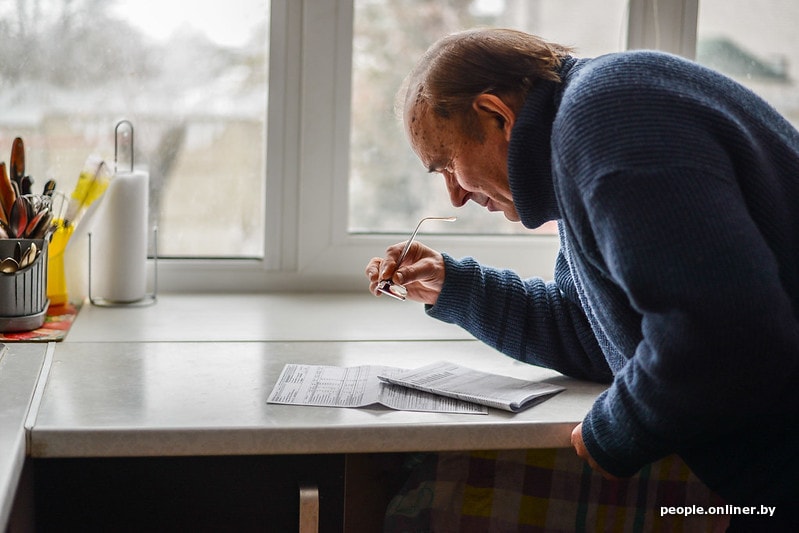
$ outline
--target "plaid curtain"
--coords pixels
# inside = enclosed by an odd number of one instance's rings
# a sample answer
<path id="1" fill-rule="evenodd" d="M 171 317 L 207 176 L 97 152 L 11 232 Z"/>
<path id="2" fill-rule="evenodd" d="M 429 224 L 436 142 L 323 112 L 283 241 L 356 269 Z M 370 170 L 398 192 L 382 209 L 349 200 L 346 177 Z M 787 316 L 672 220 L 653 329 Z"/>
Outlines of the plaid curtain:
<path id="1" fill-rule="evenodd" d="M 676 455 L 647 466 L 632 478 L 610 481 L 593 472 L 570 448 L 555 449 L 449 452 L 407 456 L 413 462 L 407 482 L 389 504 L 383 529 L 390 533 L 421 533 L 587 532 L 723 532 L 729 523 L 729 517 L 721 515 L 661 515 L 661 507 L 700 506 L 706 509 L 725 503 L 705 486 Z"/>

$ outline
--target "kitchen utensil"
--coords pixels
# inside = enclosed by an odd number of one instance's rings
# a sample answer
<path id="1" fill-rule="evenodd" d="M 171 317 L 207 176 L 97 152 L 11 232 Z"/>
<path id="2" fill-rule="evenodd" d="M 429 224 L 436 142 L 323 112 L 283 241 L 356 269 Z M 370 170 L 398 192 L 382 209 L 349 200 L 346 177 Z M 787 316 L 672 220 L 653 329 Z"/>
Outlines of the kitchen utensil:
<path id="1" fill-rule="evenodd" d="M 15 237 L 21 237 L 28 223 L 28 205 L 23 197 L 18 197 L 12 206 L 9 223 L 9 225 Z"/>
<path id="2" fill-rule="evenodd" d="M 52 197 L 55 191 L 56 187 L 56 181 L 52 179 L 49 179 L 45 184 L 43 190 L 43 195 L 47 197 Z"/>
<path id="3" fill-rule="evenodd" d="M 32 180 L 29 176 L 25 176 L 25 152 L 23 139 L 18 137 L 13 140 L 10 163 L 10 177 L 11 181 L 17 183 L 21 195 L 31 194 L 31 190 Z"/>
<path id="4" fill-rule="evenodd" d="M 53 217 L 48 207 L 43 207 L 29 221 L 24 233 L 27 238 L 43 238 L 51 225 Z"/>
<path id="5" fill-rule="evenodd" d="M 6 222 L 10 222 L 10 213 L 17 196 L 7 171 L 5 162 L 0 162 L 0 207 L 2 207 L 3 213 L 2 217 Z"/>
<path id="6" fill-rule="evenodd" d="M 8 257 L 0 260 L 0 271 L 4 274 L 13 274 L 19 270 L 19 264 L 13 257 Z"/>
<path id="7" fill-rule="evenodd" d="M 35 242 L 31 242 L 26 252 L 22 254 L 19 264 L 20 269 L 24 268 L 33 263 L 38 253 L 38 250 Z"/>

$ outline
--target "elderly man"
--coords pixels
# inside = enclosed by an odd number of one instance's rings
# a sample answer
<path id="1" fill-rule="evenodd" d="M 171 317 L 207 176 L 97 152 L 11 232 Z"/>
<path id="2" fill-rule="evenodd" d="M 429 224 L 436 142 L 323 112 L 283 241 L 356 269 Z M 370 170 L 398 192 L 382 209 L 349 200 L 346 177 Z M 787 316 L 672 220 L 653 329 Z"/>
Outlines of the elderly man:
<path id="1" fill-rule="evenodd" d="M 531 229 L 557 219 L 561 246 L 551 282 L 481 265 L 471 258 L 456 259 L 415 242 L 401 265 L 396 264 L 402 244 L 389 247 L 384 258 L 373 258 L 365 269 L 373 293 L 384 277 L 406 286 L 408 298 L 425 303 L 428 315 L 458 325 L 508 356 L 577 377 L 611 383 L 571 436 L 576 452 L 606 476 L 630 476 L 649 462 L 677 452 L 709 487 L 733 505 L 777 507 L 761 524 L 776 530 L 794 523 L 799 464 L 799 132 L 759 97 L 730 79 L 681 58 L 650 51 L 624 52 L 586 60 L 572 57 L 569 49 L 513 30 L 473 30 L 448 36 L 431 47 L 409 76 L 403 97 L 403 119 L 410 143 L 426 169 L 442 176 L 455 207 L 471 200 Z M 749 530 L 751 515 L 732 517 L 731 529 Z"/>

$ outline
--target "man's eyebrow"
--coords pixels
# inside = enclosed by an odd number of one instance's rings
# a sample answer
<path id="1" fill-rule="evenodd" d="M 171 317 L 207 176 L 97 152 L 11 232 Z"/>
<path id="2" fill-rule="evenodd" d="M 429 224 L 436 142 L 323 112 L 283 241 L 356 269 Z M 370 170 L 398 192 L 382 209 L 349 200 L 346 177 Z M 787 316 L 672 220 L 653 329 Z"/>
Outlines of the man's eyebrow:
<path id="1" fill-rule="evenodd" d="M 428 173 L 436 173 L 441 172 L 441 171 L 444 166 L 440 161 L 432 161 L 428 166 Z"/>

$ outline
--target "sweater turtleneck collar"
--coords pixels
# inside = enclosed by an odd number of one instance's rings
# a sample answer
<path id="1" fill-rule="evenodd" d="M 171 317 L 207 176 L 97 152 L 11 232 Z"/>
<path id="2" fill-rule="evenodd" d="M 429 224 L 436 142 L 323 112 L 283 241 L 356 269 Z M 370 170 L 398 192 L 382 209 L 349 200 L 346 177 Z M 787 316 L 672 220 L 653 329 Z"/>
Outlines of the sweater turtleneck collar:
<path id="1" fill-rule="evenodd" d="M 515 120 L 508 149 L 508 172 L 510 188 L 514 204 L 524 226 L 533 230 L 548 221 L 559 219 L 560 214 L 554 188 L 551 166 L 551 136 L 553 123 L 559 103 L 564 81 L 577 60 L 569 56 L 564 58 L 559 69 L 560 82 L 541 80 L 531 90 Z"/>

